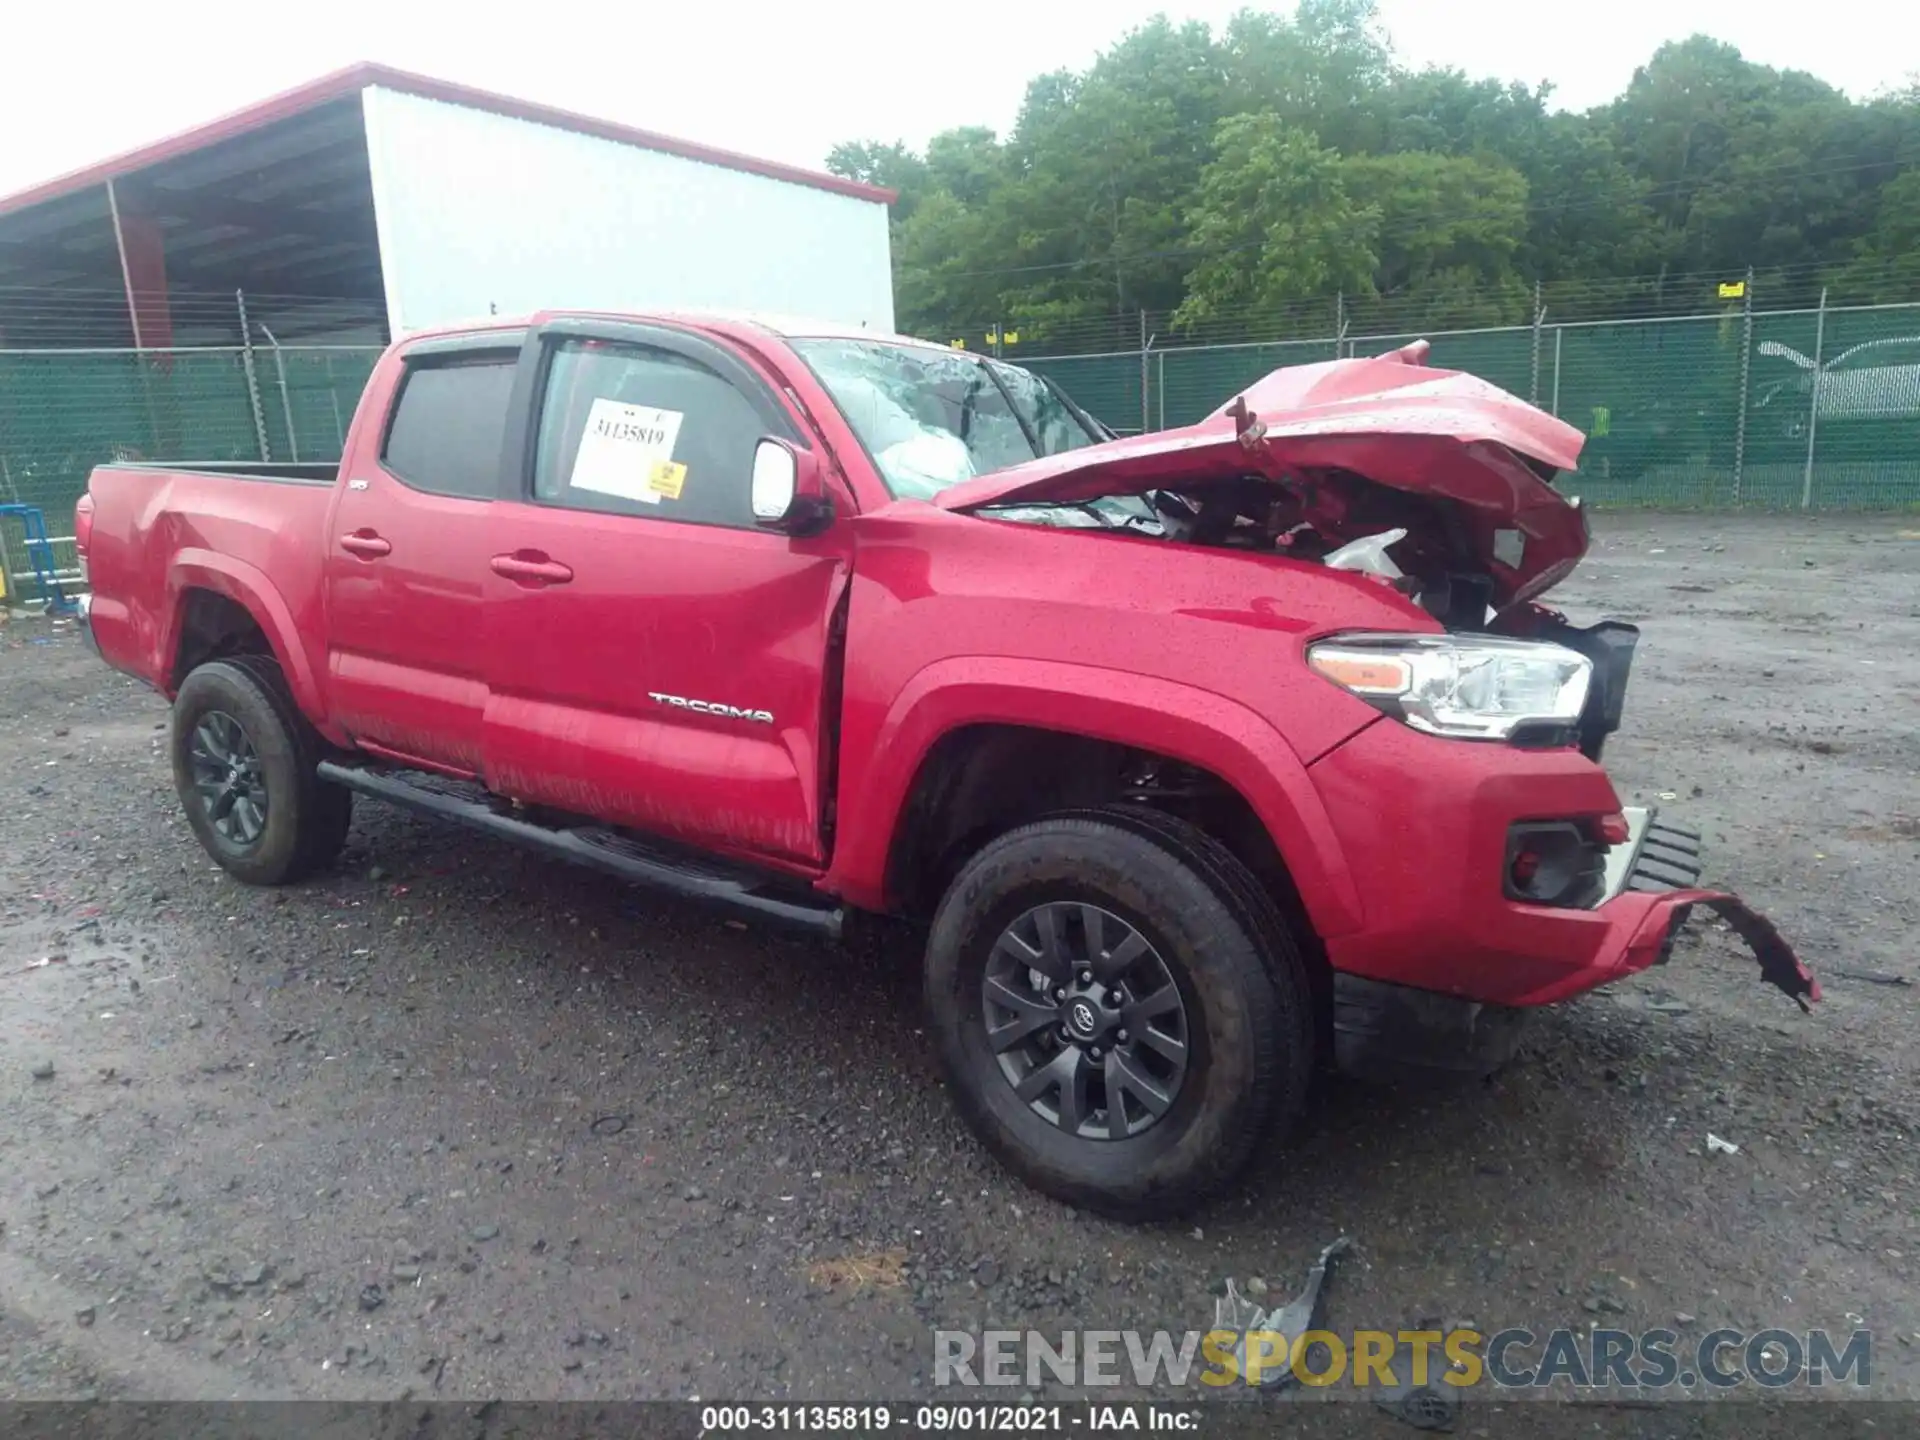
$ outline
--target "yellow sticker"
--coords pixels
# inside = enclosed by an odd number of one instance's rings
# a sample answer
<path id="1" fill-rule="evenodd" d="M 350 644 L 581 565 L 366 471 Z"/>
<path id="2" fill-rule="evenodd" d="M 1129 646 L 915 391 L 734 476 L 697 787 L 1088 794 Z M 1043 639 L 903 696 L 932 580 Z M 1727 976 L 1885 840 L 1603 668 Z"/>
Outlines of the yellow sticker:
<path id="1" fill-rule="evenodd" d="M 686 466 L 681 463 L 664 460 L 656 463 L 649 476 L 648 487 L 652 492 L 669 499 L 678 499 L 681 495 L 686 475 Z"/>

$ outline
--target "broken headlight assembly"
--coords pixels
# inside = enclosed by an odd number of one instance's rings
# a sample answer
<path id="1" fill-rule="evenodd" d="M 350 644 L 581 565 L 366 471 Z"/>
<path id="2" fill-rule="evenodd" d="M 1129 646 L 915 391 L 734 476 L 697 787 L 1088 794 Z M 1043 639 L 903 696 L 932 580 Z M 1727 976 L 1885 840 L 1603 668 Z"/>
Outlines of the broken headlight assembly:
<path id="1" fill-rule="evenodd" d="M 1336 636 L 1308 646 L 1307 663 L 1319 675 L 1414 728 L 1436 735 L 1539 745 L 1573 744 L 1592 678 L 1592 663 L 1585 656 L 1557 644 L 1484 635 L 1435 635 L 1368 633 Z"/>

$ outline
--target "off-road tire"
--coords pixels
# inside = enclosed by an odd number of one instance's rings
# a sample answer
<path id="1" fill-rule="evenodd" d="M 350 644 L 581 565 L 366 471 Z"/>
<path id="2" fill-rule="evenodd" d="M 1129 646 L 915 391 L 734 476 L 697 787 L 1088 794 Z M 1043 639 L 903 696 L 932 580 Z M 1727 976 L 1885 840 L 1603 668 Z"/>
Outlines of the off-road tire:
<path id="1" fill-rule="evenodd" d="M 1306 966 L 1294 937 L 1255 879 L 1223 845 L 1176 817 L 1140 807 L 1117 806 L 1061 814 L 1018 828 L 992 841 L 962 867 L 936 911 L 925 958 L 925 1000 L 940 1062 L 961 1114 L 995 1156 L 1035 1189 L 1076 1206 L 1128 1221 L 1168 1218 L 1188 1211 L 1236 1178 L 1261 1140 L 1292 1124 L 1303 1107 L 1315 1061 L 1314 1005 Z M 1123 1138 L 1094 1139 L 1059 1128 L 1017 1095 L 988 1040 L 981 988 L 1000 936 L 1032 907 L 1053 902 L 1091 903 L 1128 924 L 1152 946 L 1183 993 L 1189 1037 L 1187 1069 L 1168 1111 L 1143 1132 Z"/>
<path id="2" fill-rule="evenodd" d="M 170 750 L 176 787 L 190 827 L 208 854 L 228 872 L 247 884 L 272 887 L 301 879 L 333 861 L 343 845 L 352 821 L 352 794 L 347 790 L 322 782 L 315 772 L 326 745 L 294 704 L 278 662 L 264 655 L 235 655 L 202 664 L 187 676 L 174 701 Z M 264 829 L 245 844 L 219 832 L 196 784 L 191 756 L 196 728 L 213 711 L 236 721 L 256 755 L 267 801 Z"/>

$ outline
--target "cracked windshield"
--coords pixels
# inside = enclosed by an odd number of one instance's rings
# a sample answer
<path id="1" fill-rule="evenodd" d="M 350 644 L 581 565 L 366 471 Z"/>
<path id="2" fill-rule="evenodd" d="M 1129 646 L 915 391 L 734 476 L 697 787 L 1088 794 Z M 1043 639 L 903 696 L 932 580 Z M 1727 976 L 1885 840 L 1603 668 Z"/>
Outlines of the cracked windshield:
<path id="1" fill-rule="evenodd" d="M 1097 443 L 1101 438 L 1047 383 L 1027 370 L 932 347 L 863 341 L 814 339 L 793 342 L 843 410 L 895 497 L 929 499 L 950 485 L 1038 458 Z"/>

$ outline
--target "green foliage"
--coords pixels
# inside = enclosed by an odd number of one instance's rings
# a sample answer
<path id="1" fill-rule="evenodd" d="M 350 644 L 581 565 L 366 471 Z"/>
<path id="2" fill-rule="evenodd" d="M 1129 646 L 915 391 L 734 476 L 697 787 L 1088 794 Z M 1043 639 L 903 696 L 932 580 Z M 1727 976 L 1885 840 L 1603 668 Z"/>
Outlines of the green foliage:
<path id="1" fill-rule="evenodd" d="M 1373 0 L 1305 0 L 1290 14 L 1244 9 L 1219 30 L 1160 17 L 1123 36 L 1084 72 L 1053 72 L 1032 79 L 1011 135 L 971 126 L 937 135 L 921 155 L 899 143 L 843 143 L 828 160 L 834 172 L 898 189 L 894 228 L 898 307 L 903 327 L 934 334 L 1009 319 L 1035 335 L 1043 323 L 1135 311 L 1174 312 L 1177 326 L 1323 299 L 1380 300 L 1434 328 L 1509 323 L 1529 315 L 1536 282 L 1601 301 L 1689 311 L 1710 297 L 1712 278 L 1756 270 L 1769 296 L 1794 288 L 1809 304 L 1823 284 L 1848 301 L 1920 298 L 1920 86 L 1860 104 L 1807 74 L 1753 65 L 1732 46 L 1703 36 L 1661 46 L 1615 101 L 1580 115 L 1552 110 L 1548 88 L 1399 65 L 1380 30 Z"/>
<path id="2" fill-rule="evenodd" d="M 1220 314 L 1253 307 L 1277 307 L 1293 301 L 1371 286 L 1376 260 L 1374 245 L 1381 212 L 1355 200 L 1347 188 L 1346 163 L 1303 130 L 1289 127 L 1274 114 L 1252 113 L 1231 117 L 1220 124 L 1216 158 L 1202 173 L 1198 196 L 1189 213 L 1190 241 L 1204 256 L 1189 274 L 1186 298 L 1175 313 L 1174 324 L 1185 327 Z"/>

